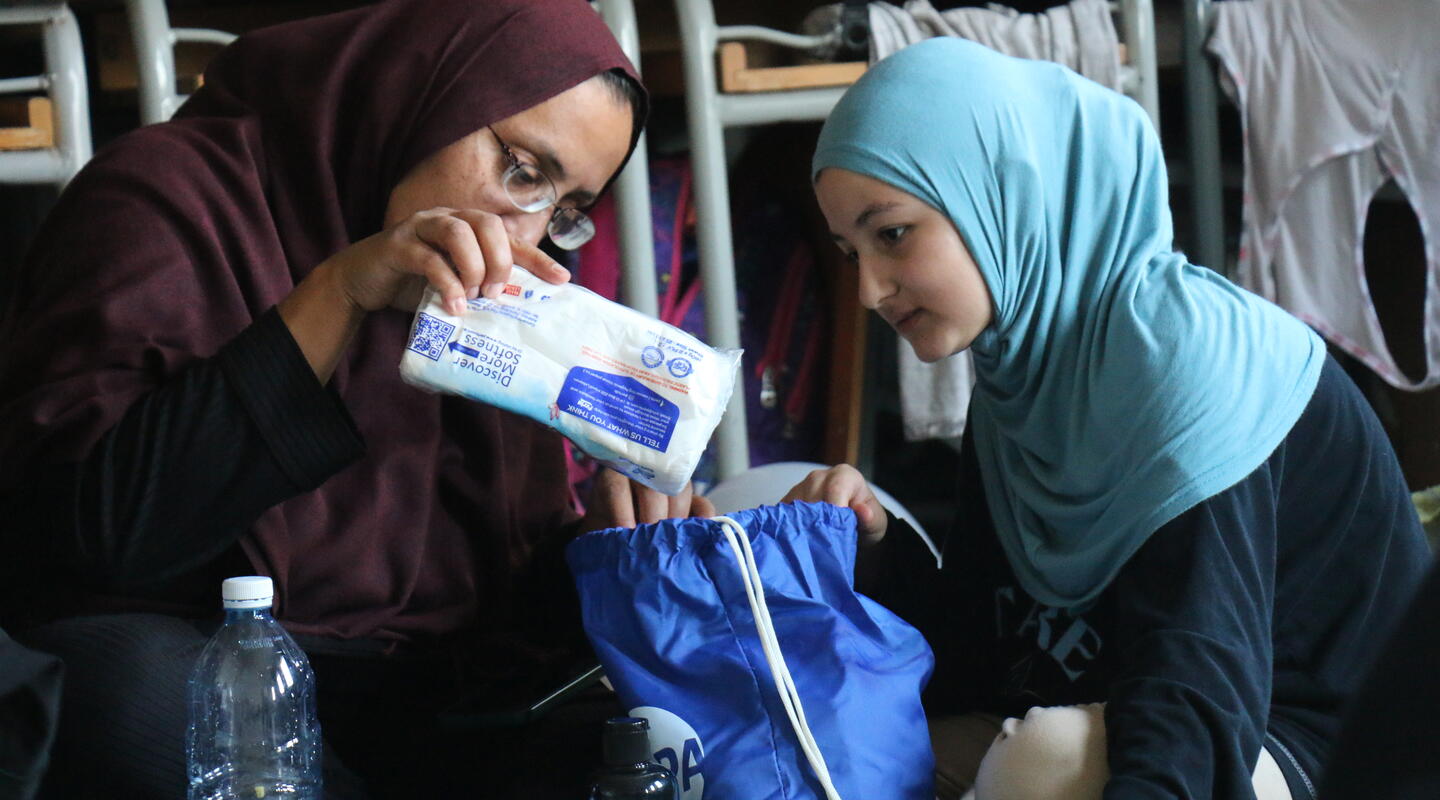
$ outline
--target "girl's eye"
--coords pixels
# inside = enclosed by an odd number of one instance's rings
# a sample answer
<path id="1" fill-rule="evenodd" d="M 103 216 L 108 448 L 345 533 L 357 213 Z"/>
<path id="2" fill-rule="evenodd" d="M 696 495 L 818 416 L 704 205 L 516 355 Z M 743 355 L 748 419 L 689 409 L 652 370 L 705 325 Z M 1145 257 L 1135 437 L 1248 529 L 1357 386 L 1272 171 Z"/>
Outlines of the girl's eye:
<path id="1" fill-rule="evenodd" d="M 901 226 L 894 226 L 881 229 L 878 233 L 879 238 L 887 245 L 892 245 L 896 244 L 908 233 L 910 226 L 905 225 Z"/>

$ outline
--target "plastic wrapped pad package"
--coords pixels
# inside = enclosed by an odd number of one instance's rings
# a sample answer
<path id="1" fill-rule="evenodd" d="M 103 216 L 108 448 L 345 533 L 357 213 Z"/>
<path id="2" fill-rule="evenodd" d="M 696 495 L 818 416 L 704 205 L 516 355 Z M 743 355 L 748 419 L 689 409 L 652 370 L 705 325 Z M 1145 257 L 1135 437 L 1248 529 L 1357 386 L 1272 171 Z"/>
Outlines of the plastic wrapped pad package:
<path id="1" fill-rule="evenodd" d="M 516 265 L 498 300 L 472 299 L 460 317 L 446 312 L 436 290 L 428 288 L 417 310 L 400 368 L 406 382 L 431 391 L 460 395 L 524 415 L 555 428 L 591 456 L 646 485 L 668 494 L 678 494 L 689 480 L 729 401 L 740 361 L 741 350 L 716 350 L 683 331 L 575 285 L 546 283 Z"/>

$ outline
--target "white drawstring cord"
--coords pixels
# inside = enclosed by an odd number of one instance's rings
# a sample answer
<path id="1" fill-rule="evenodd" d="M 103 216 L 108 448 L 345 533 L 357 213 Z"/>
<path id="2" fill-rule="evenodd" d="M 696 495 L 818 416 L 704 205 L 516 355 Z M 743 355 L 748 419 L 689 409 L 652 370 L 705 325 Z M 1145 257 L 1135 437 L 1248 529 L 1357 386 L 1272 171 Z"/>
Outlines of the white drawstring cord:
<path id="1" fill-rule="evenodd" d="M 730 517 L 718 516 L 710 518 L 720 524 L 723 532 L 740 565 L 742 580 L 755 622 L 758 635 L 778 693 L 807 760 L 815 773 L 828 800 L 841 800 L 833 784 L 826 764 L 805 717 L 802 703 L 778 642 L 765 598 L 760 577 L 746 529 Z"/>

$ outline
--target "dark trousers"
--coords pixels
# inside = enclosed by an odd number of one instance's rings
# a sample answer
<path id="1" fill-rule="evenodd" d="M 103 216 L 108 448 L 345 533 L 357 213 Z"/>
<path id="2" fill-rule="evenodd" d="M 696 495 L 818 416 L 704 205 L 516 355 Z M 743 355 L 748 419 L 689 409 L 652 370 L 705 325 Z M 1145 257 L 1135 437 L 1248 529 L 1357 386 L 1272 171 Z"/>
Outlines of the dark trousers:
<path id="1" fill-rule="evenodd" d="M 562 706 L 538 721 L 510 728 L 469 729 L 443 723 L 440 713 L 463 690 L 449 665 L 427 659 L 321 652 L 303 642 L 317 677 L 318 712 L 325 741 L 324 778 L 326 800 L 357 798 L 468 797 L 571 800 L 584 795 L 588 777 L 601 760 L 600 731 L 604 719 L 622 712 L 613 696 L 597 689 Z M 58 655 L 66 665 L 60 725 L 41 798 L 184 798 L 185 789 L 186 686 L 191 670 L 215 625 L 151 614 L 125 614 L 67 619 L 30 630 L 21 639 L 30 647 Z"/>

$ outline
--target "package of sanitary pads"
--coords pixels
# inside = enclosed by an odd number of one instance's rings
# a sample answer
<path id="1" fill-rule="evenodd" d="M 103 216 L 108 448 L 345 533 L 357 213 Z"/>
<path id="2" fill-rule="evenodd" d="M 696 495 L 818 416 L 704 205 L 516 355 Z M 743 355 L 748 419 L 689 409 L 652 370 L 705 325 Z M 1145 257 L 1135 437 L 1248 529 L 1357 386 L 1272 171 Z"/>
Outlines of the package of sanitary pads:
<path id="1" fill-rule="evenodd" d="M 678 494 L 689 480 L 730 399 L 742 351 L 713 349 L 688 333 L 575 285 L 547 283 L 517 265 L 498 299 L 471 299 L 461 317 L 448 313 L 434 288 L 427 289 L 417 311 L 400 368 L 406 382 L 431 391 L 460 395 L 527 416 L 555 428 L 595 458 L 633 479 L 667 494 Z"/>

